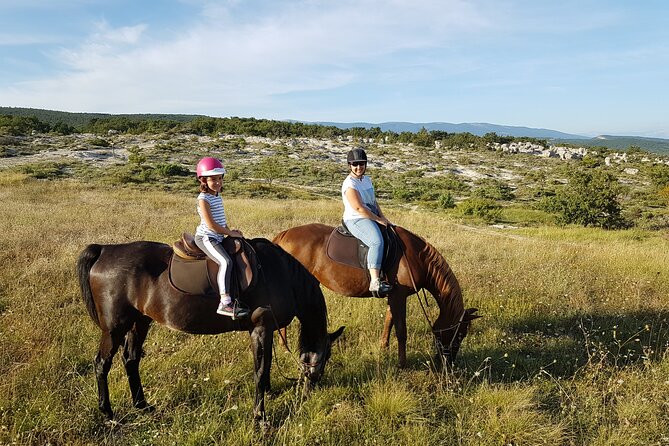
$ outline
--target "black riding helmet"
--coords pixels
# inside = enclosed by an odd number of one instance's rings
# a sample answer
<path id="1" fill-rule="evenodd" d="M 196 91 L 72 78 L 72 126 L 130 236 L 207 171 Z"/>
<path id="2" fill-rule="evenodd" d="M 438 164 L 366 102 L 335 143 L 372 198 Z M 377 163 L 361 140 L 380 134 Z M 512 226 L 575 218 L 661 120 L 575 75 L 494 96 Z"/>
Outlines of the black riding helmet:
<path id="1" fill-rule="evenodd" d="M 360 161 L 368 162 L 367 161 L 367 156 L 365 152 L 362 148 L 357 148 L 350 150 L 347 155 L 347 161 L 349 164 L 353 162 Z"/>

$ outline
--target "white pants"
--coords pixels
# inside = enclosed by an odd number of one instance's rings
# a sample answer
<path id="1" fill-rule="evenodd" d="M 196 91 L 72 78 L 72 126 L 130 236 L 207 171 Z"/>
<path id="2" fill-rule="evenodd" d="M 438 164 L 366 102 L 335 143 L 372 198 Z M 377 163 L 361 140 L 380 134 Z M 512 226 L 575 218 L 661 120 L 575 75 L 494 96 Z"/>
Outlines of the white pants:
<path id="1" fill-rule="evenodd" d="M 228 288 L 232 265 L 232 261 L 220 242 L 215 239 L 208 236 L 201 236 L 195 235 L 195 244 L 219 265 L 219 269 L 217 279 L 220 295 L 229 295 Z M 223 302 L 227 304 L 231 302 Z"/>

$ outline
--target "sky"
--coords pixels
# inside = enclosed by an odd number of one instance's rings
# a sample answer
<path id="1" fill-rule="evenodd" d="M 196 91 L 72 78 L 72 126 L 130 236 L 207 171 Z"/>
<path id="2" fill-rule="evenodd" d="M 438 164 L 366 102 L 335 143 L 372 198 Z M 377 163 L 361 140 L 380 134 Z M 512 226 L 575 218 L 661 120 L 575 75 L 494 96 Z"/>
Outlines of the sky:
<path id="1" fill-rule="evenodd" d="M 660 0 L 167 0 L 0 0 L 0 106 L 25 107 L 75 112 L 200 114 L 219 117 L 248 117 L 284 120 L 379 123 L 392 121 L 470 123 L 477 122 L 550 129 L 587 136 L 603 134 L 669 138 L 669 2 Z"/>

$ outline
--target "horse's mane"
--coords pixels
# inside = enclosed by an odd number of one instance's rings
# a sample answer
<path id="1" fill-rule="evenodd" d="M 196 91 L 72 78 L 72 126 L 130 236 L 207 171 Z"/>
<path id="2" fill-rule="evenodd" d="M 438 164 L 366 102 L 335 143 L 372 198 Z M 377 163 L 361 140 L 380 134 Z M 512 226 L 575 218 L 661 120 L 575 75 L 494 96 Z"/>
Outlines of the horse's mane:
<path id="1" fill-rule="evenodd" d="M 462 302 L 460 285 L 454 273 L 445 259 L 436 248 L 419 236 L 413 235 L 422 241 L 423 245 L 419 252 L 418 256 L 423 262 L 425 270 L 425 275 L 426 287 L 436 296 L 434 297 L 446 304 L 455 304 L 454 299 L 460 297 L 459 302 Z"/>
<path id="2" fill-rule="evenodd" d="M 278 257 L 287 267 L 287 276 L 285 282 L 294 289 L 294 293 L 297 304 L 297 314 L 296 315 L 303 325 L 308 324 L 310 319 L 320 323 L 324 321 L 324 326 L 327 327 L 327 310 L 324 297 L 321 290 L 319 282 L 300 262 L 278 245 L 265 238 L 255 238 L 248 241 L 257 252 L 264 253 L 270 252 Z M 322 314 L 323 320 L 317 317 Z"/>

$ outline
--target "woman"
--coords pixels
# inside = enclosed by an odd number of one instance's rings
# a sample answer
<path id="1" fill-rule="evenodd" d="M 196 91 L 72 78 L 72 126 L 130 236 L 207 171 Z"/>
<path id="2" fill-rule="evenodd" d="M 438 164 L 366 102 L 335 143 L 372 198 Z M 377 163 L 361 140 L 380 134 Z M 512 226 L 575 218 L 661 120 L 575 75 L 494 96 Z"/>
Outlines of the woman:
<path id="1" fill-rule="evenodd" d="M 343 182 L 341 190 L 344 207 L 343 221 L 349 231 L 369 248 L 367 259 L 367 264 L 371 278 L 369 290 L 381 294 L 387 294 L 392 288 L 385 280 L 381 280 L 381 265 L 383 253 L 383 238 L 378 225 L 390 225 L 390 221 L 384 216 L 376 200 L 374 189 L 370 178 L 365 175 L 367 163 L 367 156 L 364 150 L 360 148 L 349 150 L 347 157 L 349 169 L 349 174 Z"/>

